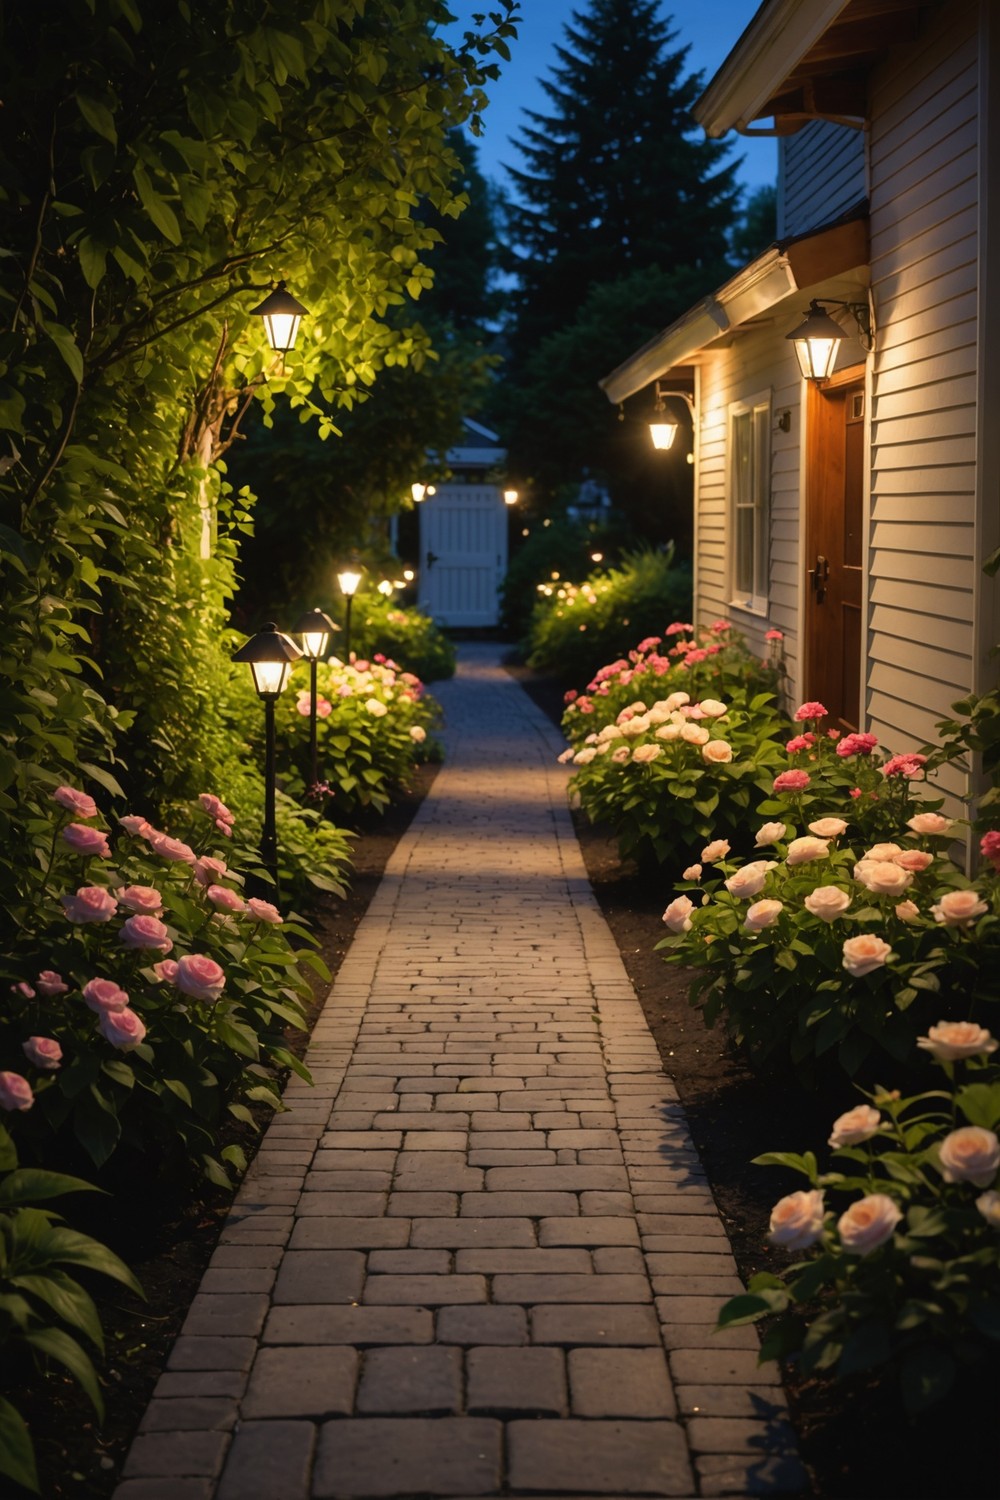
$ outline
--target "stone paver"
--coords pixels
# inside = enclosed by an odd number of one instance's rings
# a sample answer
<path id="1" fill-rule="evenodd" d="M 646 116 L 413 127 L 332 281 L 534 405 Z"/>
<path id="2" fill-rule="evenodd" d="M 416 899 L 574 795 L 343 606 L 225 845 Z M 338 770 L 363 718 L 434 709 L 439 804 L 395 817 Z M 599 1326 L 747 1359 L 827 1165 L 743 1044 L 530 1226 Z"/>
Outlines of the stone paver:
<path id="1" fill-rule="evenodd" d="M 348 1500 L 354 1497 L 697 1496 L 797 1493 L 805 1487 L 774 1366 L 757 1367 L 754 1330 L 713 1331 L 719 1303 L 739 1286 L 729 1246 L 676 1097 L 587 880 L 567 809 L 559 738 L 500 665 L 495 645 L 463 646 L 457 678 L 439 690 L 448 722 L 446 766 L 392 859 L 338 973 L 308 1053 L 316 1087 L 293 1078 L 237 1200 L 123 1470 L 116 1500 Z"/>

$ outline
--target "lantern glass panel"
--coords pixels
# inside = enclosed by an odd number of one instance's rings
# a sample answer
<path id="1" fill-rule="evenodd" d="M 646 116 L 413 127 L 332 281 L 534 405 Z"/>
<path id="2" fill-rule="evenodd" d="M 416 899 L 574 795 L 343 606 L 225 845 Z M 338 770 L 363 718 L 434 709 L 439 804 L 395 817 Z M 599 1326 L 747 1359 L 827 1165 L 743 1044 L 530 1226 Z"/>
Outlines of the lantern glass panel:
<path id="1" fill-rule="evenodd" d="M 679 424 L 662 421 L 655 421 L 648 424 L 654 448 L 661 450 L 666 450 L 671 448 L 675 439 Z"/>
<path id="2" fill-rule="evenodd" d="M 329 631 L 303 631 L 302 636 L 304 654 L 311 659 L 320 659 L 326 655 L 329 641 Z"/>
<path id="3" fill-rule="evenodd" d="M 361 581 L 361 573 L 353 570 L 345 570 L 338 574 L 338 584 L 342 593 L 346 596 L 354 596 Z"/>
<path id="4" fill-rule="evenodd" d="M 291 352 L 294 348 L 301 319 L 301 314 L 277 312 L 265 315 L 263 319 L 267 338 L 271 348 L 279 352 Z"/>
<path id="5" fill-rule="evenodd" d="M 793 341 L 801 373 L 806 379 L 825 379 L 831 374 L 842 337 L 808 337 Z"/>
<path id="6" fill-rule="evenodd" d="M 288 676 L 289 662 L 283 661 L 255 661 L 250 663 L 257 694 L 263 697 L 277 697 L 283 689 Z"/>

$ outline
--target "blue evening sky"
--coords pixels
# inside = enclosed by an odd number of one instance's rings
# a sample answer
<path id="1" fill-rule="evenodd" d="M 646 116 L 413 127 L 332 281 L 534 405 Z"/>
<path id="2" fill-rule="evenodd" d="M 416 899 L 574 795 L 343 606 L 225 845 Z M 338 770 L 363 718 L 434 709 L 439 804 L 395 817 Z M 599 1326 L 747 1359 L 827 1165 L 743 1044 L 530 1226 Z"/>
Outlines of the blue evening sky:
<path id="1" fill-rule="evenodd" d="M 478 142 L 480 170 L 504 189 L 509 187 L 505 165 L 522 168 L 525 162 L 509 141 L 521 132 L 524 108 L 547 114 L 550 105 L 537 80 L 550 76 L 557 59 L 553 46 L 565 43 L 564 27 L 574 12 L 587 10 L 586 0 L 521 0 L 522 19 L 510 62 L 504 66 L 500 81 L 488 85 L 490 104 L 483 117 L 484 133 Z M 670 50 L 690 45 L 687 61 L 688 72 L 701 71 L 707 85 L 760 5 L 758 0 L 660 0 L 661 13 L 672 18 L 672 28 L 677 34 Z M 727 139 L 733 143 L 733 157 L 744 157 L 738 177 L 750 189 L 776 181 L 777 147 L 774 139 L 745 139 L 732 132 Z M 447 0 L 462 29 L 470 26 L 473 13 L 489 12 L 491 0 Z"/>

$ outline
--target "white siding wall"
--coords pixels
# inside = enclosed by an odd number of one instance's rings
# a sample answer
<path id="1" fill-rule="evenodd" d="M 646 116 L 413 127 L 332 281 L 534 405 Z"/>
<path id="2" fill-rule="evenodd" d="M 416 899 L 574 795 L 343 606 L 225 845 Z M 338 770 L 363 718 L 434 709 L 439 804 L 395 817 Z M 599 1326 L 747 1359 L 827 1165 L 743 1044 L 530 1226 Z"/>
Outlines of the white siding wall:
<path id="1" fill-rule="evenodd" d="M 912 748 L 934 735 L 934 724 L 972 684 L 975 523 L 977 271 L 977 5 L 961 0 L 949 6 L 919 41 L 895 53 L 872 78 L 870 147 L 871 268 L 878 332 L 872 387 L 872 463 L 869 541 L 869 617 L 868 714 L 872 729 L 894 749 Z"/>
<path id="2" fill-rule="evenodd" d="M 779 141 L 778 238 L 791 237 L 832 221 L 866 196 L 865 137 L 862 131 L 824 121 L 818 121 Z"/>
<path id="3" fill-rule="evenodd" d="M 729 618 L 746 636 L 751 649 L 764 658 L 768 653 L 763 633 L 771 627 L 783 630 L 792 690 L 797 687 L 799 675 L 798 585 L 799 581 L 799 446 L 801 430 L 800 379 L 796 360 L 783 334 L 794 317 L 786 317 L 770 329 L 752 331 L 736 339 L 732 347 L 709 356 L 701 369 L 698 492 L 695 544 L 698 562 L 697 624 L 704 626 L 721 617 Z M 728 409 L 731 402 L 747 399 L 769 389 L 772 396 L 771 461 L 771 531 L 768 617 L 763 618 L 731 606 L 728 570 Z M 790 432 L 774 430 L 775 420 L 784 409 L 791 409 Z"/>

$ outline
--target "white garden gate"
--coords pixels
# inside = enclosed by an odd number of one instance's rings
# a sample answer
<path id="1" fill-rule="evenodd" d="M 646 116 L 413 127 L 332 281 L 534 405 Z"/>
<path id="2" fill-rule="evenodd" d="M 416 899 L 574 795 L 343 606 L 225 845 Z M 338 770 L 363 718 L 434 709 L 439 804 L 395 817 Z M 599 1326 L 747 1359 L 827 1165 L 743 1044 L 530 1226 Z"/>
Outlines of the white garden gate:
<path id="1" fill-rule="evenodd" d="M 493 627 L 499 623 L 499 589 L 506 573 L 508 549 L 507 509 L 497 486 L 483 483 L 444 483 L 420 507 L 419 606 L 435 620 L 446 627 Z"/>

